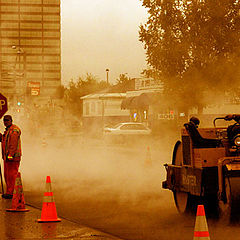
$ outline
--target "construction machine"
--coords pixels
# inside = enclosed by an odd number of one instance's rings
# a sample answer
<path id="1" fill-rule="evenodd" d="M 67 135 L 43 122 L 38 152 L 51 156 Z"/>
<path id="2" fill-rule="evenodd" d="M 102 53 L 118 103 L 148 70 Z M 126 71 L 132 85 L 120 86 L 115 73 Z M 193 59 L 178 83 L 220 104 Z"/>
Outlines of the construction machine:
<path id="1" fill-rule="evenodd" d="M 223 216 L 231 218 L 236 216 L 240 216 L 240 114 L 230 114 L 223 117 L 218 117 L 214 119 L 212 128 L 197 128 L 194 124 L 186 123 L 181 131 L 181 140 L 177 141 L 174 147 L 172 158 L 172 163 L 164 165 L 167 172 L 166 180 L 162 184 L 162 188 L 171 190 L 173 193 L 175 204 L 180 213 L 185 213 L 196 208 L 197 204 L 205 204 L 207 211 L 217 212 L 219 217 Z M 220 119 L 226 126 L 218 127 L 217 123 Z"/>

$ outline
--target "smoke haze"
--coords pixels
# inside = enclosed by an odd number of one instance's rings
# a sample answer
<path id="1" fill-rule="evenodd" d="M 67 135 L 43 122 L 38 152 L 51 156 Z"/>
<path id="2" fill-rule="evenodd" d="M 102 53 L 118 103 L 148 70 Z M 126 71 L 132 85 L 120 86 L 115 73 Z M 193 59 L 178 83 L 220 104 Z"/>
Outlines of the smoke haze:
<path id="1" fill-rule="evenodd" d="M 146 9 L 142 7 L 140 1 L 124 0 L 125 1 L 99 0 L 84 1 L 74 0 L 63 0 L 61 8 L 62 14 L 62 80 L 65 85 L 71 78 L 75 79 L 79 76 L 85 74 L 86 72 L 91 73 L 99 78 L 99 80 L 106 80 L 106 68 L 110 68 L 109 77 L 110 83 L 114 83 L 121 73 L 128 73 L 128 77 L 139 77 L 142 69 L 146 67 L 143 45 L 138 41 L 138 32 L 140 23 L 144 23 L 147 18 L 147 13 Z"/>

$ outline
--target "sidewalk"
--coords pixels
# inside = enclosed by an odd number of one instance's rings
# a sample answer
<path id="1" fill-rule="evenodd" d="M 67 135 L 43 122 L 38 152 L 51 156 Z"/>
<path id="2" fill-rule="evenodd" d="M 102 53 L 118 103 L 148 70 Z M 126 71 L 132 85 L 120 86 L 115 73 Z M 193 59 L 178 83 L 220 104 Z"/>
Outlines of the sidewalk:
<path id="1" fill-rule="evenodd" d="M 3 240 L 13 239 L 16 240 L 22 240 L 26 239 L 30 240 L 45 239 L 66 239 L 97 240 L 101 239 L 104 240 L 120 240 L 120 239 L 98 231 L 92 229 L 87 227 L 82 226 L 64 219 L 60 222 L 54 223 L 38 223 L 36 219 L 39 219 L 41 215 L 41 210 L 26 205 L 26 208 L 30 210 L 29 212 L 7 212 L 6 209 L 11 207 L 12 200 L 2 199 L 0 195 L 0 239 Z"/>

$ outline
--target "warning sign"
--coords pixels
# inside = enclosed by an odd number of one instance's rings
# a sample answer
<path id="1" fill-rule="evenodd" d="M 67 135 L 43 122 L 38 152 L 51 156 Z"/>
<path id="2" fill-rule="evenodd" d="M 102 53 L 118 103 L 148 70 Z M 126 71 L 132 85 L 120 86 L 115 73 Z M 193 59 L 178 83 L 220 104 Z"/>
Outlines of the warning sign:
<path id="1" fill-rule="evenodd" d="M 6 113 L 8 109 L 7 104 L 7 98 L 0 93 L 0 118 L 2 118 L 2 116 Z"/>
<path id="2" fill-rule="evenodd" d="M 30 91 L 32 96 L 36 96 L 40 95 L 40 82 L 28 82 L 28 87 L 32 90 Z"/>

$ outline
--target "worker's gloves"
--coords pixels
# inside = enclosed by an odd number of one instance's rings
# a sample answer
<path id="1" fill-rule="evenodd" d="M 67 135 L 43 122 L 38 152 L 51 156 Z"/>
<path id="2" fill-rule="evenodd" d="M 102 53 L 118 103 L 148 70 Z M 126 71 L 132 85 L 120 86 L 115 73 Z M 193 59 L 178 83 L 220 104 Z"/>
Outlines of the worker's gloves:
<path id="1" fill-rule="evenodd" d="M 14 158 L 10 155 L 8 155 L 6 161 L 12 161 L 13 159 Z"/>
<path id="2" fill-rule="evenodd" d="M 230 115 L 226 115 L 224 119 L 224 120 L 228 121 L 233 120 L 234 116 L 233 114 L 228 114 Z"/>

